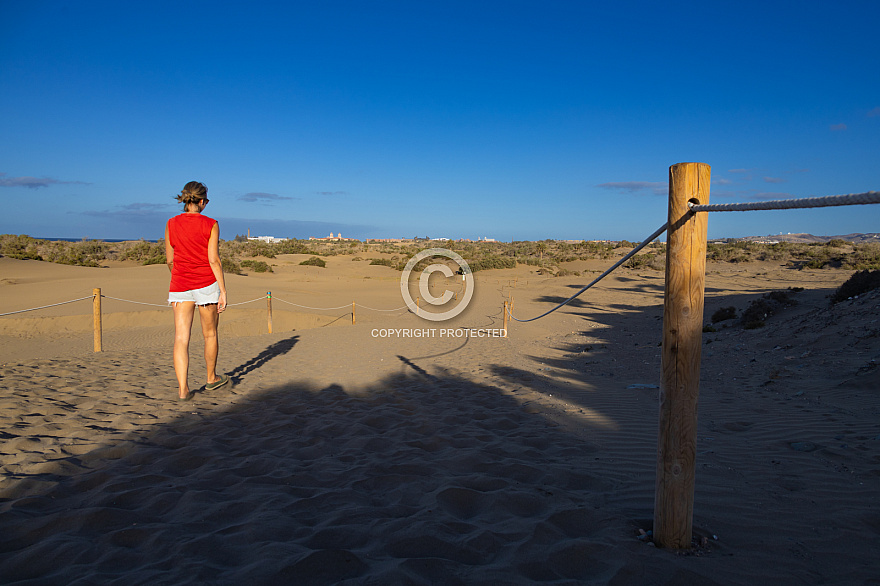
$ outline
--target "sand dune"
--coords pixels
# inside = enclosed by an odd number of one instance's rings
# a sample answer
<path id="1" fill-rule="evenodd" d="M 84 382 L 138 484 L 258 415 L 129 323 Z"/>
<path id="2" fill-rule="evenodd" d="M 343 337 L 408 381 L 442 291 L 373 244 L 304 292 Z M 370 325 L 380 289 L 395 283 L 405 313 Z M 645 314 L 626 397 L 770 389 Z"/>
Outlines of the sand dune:
<path id="1" fill-rule="evenodd" d="M 234 387 L 198 393 L 192 403 L 178 403 L 170 360 L 171 310 L 105 300 L 105 353 L 93 354 L 89 301 L 0 318 L 0 574 L 3 583 L 506 584 L 848 584 L 871 583 L 880 573 L 875 544 L 880 532 L 880 320 L 880 293 L 830 306 L 826 296 L 850 274 L 837 271 L 791 271 L 770 263 L 708 267 L 706 315 L 728 305 L 741 310 L 765 291 L 801 285 L 798 303 L 769 318 L 766 327 L 749 331 L 735 324 L 704 335 L 694 525 L 699 547 L 685 554 L 655 548 L 639 535 L 650 528 L 653 508 L 663 275 L 623 269 L 567 307 L 537 322 L 511 324 L 508 338 L 376 338 L 374 329 L 434 327 L 408 312 L 358 311 L 355 326 L 348 310 L 314 311 L 274 302 L 274 333 L 267 334 L 265 300 L 230 308 L 221 323 L 221 369 L 233 375 Z M 232 303 L 265 295 L 312 307 L 339 307 L 353 302 L 379 309 L 401 307 L 396 271 L 334 256 L 324 271 L 281 256 L 275 274 L 229 278 Z M 165 267 L 76 268 L 1 258 L 3 312 L 88 295 L 94 286 L 113 297 L 162 304 L 168 275 Z M 517 316 L 532 317 L 568 295 L 584 278 L 546 278 L 524 268 L 480 273 L 470 308 L 445 327 L 499 328 L 502 300 L 512 294 Z M 191 381 L 205 378 L 195 333 Z M 603 262 L 579 262 L 577 270 L 602 270 Z"/>

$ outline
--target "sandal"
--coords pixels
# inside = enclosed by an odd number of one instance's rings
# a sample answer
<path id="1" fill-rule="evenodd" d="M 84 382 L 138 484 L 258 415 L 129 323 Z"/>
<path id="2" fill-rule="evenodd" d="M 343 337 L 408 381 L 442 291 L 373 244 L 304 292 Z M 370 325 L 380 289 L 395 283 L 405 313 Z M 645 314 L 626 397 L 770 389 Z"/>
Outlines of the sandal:
<path id="1" fill-rule="evenodd" d="M 182 397 L 179 396 L 178 399 L 180 402 L 189 401 L 193 398 L 195 394 L 193 391 L 189 391 L 186 396 Z"/>
<path id="2" fill-rule="evenodd" d="M 209 391 L 214 390 L 226 384 L 230 381 L 230 377 L 226 374 L 220 375 L 220 380 L 216 381 L 213 383 L 206 384 L 205 389 Z"/>

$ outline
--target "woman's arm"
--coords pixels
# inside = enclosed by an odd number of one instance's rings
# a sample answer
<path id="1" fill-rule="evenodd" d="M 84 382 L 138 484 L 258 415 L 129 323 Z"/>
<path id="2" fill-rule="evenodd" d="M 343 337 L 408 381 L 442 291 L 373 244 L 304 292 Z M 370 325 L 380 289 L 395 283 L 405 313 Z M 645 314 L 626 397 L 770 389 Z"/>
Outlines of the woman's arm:
<path id="1" fill-rule="evenodd" d="M 169 227 L 170 220 L 166 225 L 164 238 L 165 244 L 166 264 L 171 272 L 173 268 L 173 263 L 174 251 L 172 246 L 170 242 L 170 238 Z"/>
<path id="2" fill-rule="evenodd" d="M 215 278 L 219 285 L 220 291 L 220 297 L 218 305 L 218 312 L 223 312 L 227 304 L 227 294 L 222 266 L 219 255 L 219 225 L 215 222 L 212 228 L 208 245 L 208 260 Z"/>

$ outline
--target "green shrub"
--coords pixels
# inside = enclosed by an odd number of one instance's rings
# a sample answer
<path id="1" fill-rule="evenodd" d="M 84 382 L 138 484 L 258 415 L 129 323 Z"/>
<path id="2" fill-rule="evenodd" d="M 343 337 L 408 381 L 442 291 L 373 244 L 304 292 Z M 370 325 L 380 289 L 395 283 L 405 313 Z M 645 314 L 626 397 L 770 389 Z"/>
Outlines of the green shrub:
<path id="1" fill-rule="evenodd" d="M 97 267 L 101 266 L 98 261 L 106 259 L 111 246 L 101 241 L 92 241 L 84 238 L 81 242 L 53 242 L 50 249 L 46 255 L 47 259 L 52 262 L 77 266 Z"/>
<path id="2" fill-rule="evenodd" d="M 472 272 L 491 269 L 516 268 L 517 263 L 515 259 L 507 257 L 503 257 L 492 255 L 490 255 L 483 258 L 475 259 L 474 260 L 468 259 L 467 263 Z"/>
<path id="3" fill-rule="evenodd" d="M 324 260 L 316 256 L 312 256 L 312 257 L 299 263 L 301 265 L 311 266 L 326 267 L 326 264 Z"/>
<path id="4" fill-rule="evenodd" d="M 855 245 L 854 244 L 852 253 L 844 256 L 842 267 L 857 270 L 880 270 L 880 243 L 873 242 Z"/>
<path id="5" fill-rule="evenodd" d="M 144 265 L 163 264 L 166 262 L 164 238 L 155 243 L 148 242 L 143 239 L 133 244 L 129 243 L 124 244 L 121 252 L 118 258 L 121 260 L 132 260 L 137 261 Z"/>
<path id="6" fill-rule="evenodd" d="M 221 264 L 223 273 L 241 275 L 241 266 L 234 259 L 226 257 L 221 257 Z"/>
<path id="7" fill-rule="evenodd" d="M 797 293 L 803 290 L 802 288 L 788 288 L 790 289 L 770 292 L 751 302 L 741 316 L 741 322 L 746 329 L 753 329 L 765 326 L 765 320 L 783 307 L 795 304 L 797 301 L 791 298 L 791 293 Z"/>
<path id="8" fill-rule="evenodd" d="M 555 276 L 557 277 L 576 276 L 580 277 L 580 272 L 566 269 L 560 269 L 556 274 Z"/>
<path id="9" fill-rule="evenodd" d="M 637 269 L 646 269 L 661 270 L 665 269 L 665 259 L 652 252 L 635 256 L 629 259 L 624 265 L 626 268 Z"/>
<path id="10" fill-rule="evenodd" d="M 244 260 L 240 263 L 242 268 L 251 268 L 254 272 L 258 273 L 269 272 L 274 272 L 272 268 L 268 264 L 263 261 Z"/>
<path id="11" fill-rule="evenodd" d="M 39 251 L 40 246 L 48 243 L 46 241 L 38 240 L 25 235 L 2 235 L 0 238 L 0 254 L 21 260 L 38 260 L 42 262 L 43 258 Z"/>
<path id="12" fill-rule="evenodd" d="M 728 320 L 736 318 L 736 311 L 735 307 L 730 306 L 730 307 L 721 308 L 714 312 L 711 318 L 712 324 Z"/>
<path id="13" fill-rule="evenodd" d="M 832 297 L 832 303 L 837 303 L 863 294 L 872 290 L 880 288 L 880 270 L 863 270 L 855 273 L 845 282 L 839 287 Z"/>

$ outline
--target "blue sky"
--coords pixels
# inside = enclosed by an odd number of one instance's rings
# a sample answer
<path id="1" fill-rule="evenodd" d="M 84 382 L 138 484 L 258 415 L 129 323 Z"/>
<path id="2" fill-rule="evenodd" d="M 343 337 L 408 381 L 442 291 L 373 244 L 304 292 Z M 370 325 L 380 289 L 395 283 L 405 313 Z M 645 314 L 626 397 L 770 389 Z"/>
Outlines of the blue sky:
<path id="1" fill-rule="evenodd" d="M 205 213 L 219 220 L 223 239 L 243 233 L 304 237 L 336 233 L 359 238 L 420 236 L 512 239 L 641 239 L 665 222 L 668 166 L 694 160 L 712 165 L 712 203 L 816 196 L 880 190 L 880 53 L 876 45 L 880 2 L 717 2 L 709 3 L 563 2 L 125 2 L 0 0 L 0 205 L 0 232 L 49 237 L 160 238 L 167 218 L 179 210 L 172 197 L 191 179 L 207 183 L 211 201 Z M 880 205 L 796 211 L 716 213 L 709 217 L 709 237 L 805 232 L 822 235 L 880 231 Z"/>

